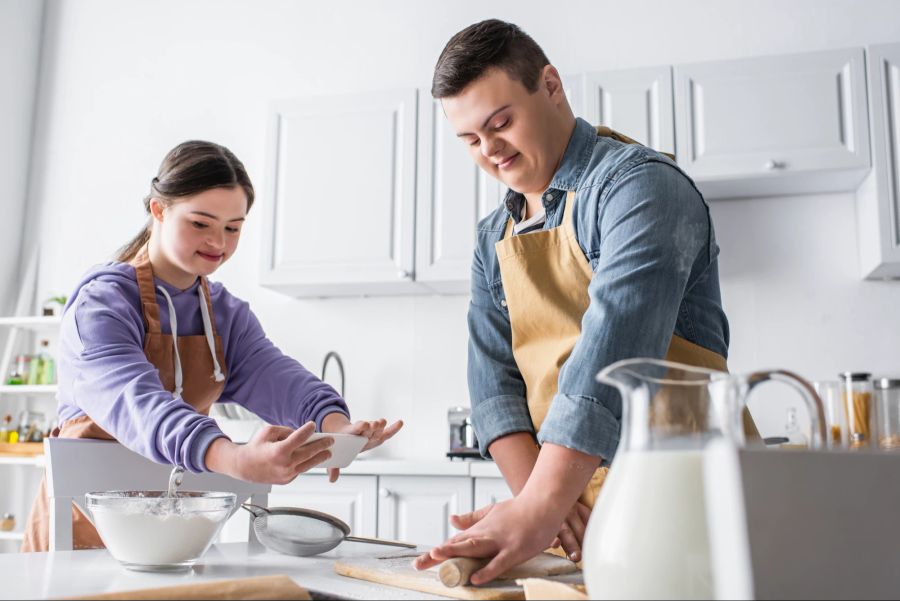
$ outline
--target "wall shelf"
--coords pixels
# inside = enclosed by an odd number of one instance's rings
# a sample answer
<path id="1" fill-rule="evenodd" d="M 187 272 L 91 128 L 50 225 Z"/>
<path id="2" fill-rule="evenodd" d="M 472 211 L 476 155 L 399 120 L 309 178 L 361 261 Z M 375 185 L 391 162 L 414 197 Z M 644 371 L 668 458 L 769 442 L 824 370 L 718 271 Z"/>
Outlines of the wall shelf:
<path id="1" fill-rule="evenodd" d="M 11 540 L 15 541 L 24 539 L 24 533 L 16 531 L 0 531 L 0 540 Z"/>
<path id="2" fill-rule="evenodd" d="M 43 395 L 55 395 L 58 391 L 58 385 L 0 385 L 0 395 L 30 395 L 34 396 Z"/>
<path id="3" fill-rule="evenodd" d="M 24 316 L 20 317 L 0 317 L 0 327 L 14 327 L 40 331 L 52 331 L 57 329 L 60 325 L 62 320 L 61 316 Z"/>
<path id="4" fill-rule="evenodd" d="M 0 465 L 15 465 L 39 467 L 43 467 L 45 463 L 43 455 L 35 456 L 20 456 L 0 455 Z"/>

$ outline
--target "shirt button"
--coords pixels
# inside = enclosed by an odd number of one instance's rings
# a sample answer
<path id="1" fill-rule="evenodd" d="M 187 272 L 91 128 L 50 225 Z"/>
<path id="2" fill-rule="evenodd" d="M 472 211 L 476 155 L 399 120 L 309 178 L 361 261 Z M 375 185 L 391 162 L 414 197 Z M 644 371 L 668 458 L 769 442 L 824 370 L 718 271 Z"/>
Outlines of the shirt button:
<path id="1" fill-rule="evenodd" d="M 500 301 L 501 306 L 506 307 L 507 307 L 507 301 L 504 299 Z"/>
<path id="2" fill-rule="evenodd" d="M 553 200 L 554 197 L 553 193 L 548 192 L 544 194 L 544 200 L 549 201 Z"/>

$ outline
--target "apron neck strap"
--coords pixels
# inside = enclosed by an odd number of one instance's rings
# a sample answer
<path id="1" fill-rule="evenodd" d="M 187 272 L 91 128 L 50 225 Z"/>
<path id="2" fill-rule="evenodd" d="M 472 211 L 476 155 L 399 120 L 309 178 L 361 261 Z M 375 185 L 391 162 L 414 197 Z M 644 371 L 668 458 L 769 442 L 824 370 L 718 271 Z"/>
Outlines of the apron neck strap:
<path id="1" fill-rule="evenodd" d="M 562 221 L 563 225 L 570 234 L 574 236 L 575 234 L 574 223 L 574 219 L 575 191 L 568 191 L 566 196 Z"/>
<path id="2" fill-rule="evenodd" d="M 135 257 L 131 262 L 135 269 L 145 327 L 147 332 L 156 333 L 161 333 L 160 318 L 160 313 L 157 301 L 152 268 L 146 245 Z"/>

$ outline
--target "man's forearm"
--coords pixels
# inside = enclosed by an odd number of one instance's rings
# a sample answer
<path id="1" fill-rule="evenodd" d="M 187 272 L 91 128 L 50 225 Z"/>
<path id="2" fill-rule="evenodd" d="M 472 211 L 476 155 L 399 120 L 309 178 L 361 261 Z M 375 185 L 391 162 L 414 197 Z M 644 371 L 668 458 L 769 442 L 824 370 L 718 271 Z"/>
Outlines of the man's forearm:
<path id="1" fill-rule="evenodd" d="M 528 481 L 539 455 L 539 448 L 530 433 L 524 432 L 519 432 L 499 438 L 492 443 L 489 448 L 492 457 L 500 469 L 503 476 L 514 495 L 518 495 Z"/>
<path id="2" fill-rule="evenodd" d="M 541 448 L 539 455 L 530 475 L 519 496 L 539 504 L 550 514 L 558 516 L 561 521 L 573 506 L 589 482 L 594 472 L 600 464 L 601 458 L 552 443 L 545 443 Z"/>

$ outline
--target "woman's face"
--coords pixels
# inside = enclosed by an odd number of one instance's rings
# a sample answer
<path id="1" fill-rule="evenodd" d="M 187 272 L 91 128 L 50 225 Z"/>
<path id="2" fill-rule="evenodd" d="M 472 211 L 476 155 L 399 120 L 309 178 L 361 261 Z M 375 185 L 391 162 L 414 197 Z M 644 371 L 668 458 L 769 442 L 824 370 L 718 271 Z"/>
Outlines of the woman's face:
<path id="1" fill-rule="evenodd" d="M 214 188 L 189 197 L 177 199 L 166 208 L 156 199 L 151 199 L 151 213 L 154 219 L 154 236 L 158 236 L 159 250 L 171 266 L 191 276 L 208 276 L 214 272 L 231 257 L 236 250 L 247 211 L 247 197 L 242 187 L 238 186 L 231 188 Z"/>

